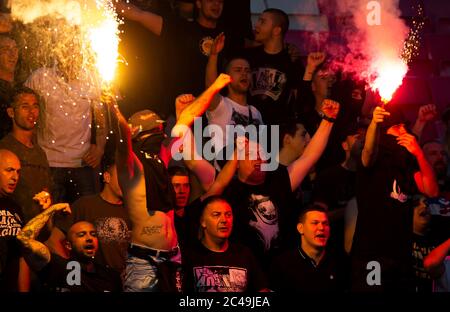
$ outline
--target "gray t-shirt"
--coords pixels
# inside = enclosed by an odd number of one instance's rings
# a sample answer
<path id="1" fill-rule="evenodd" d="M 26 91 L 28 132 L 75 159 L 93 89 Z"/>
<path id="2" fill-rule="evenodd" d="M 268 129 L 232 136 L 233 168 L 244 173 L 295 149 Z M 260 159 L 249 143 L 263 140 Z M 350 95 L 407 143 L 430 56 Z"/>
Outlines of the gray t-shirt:
<path id="1" fill-rule="evenodd" d="M 11 151 L 16 154 L 20 161 L 21 165 L 21 169 L 18 184 L 11 198 L 14 201 L 21 207 L 24 218 L 24 223 L 26 223 L 35 216 L 42 212 L 42 208 L 37 202 L 33 200 L 34 195 L 44 190 L 45 190 L 51 193 L 52 183 L 49 166 L 46 155 L 42 148 L 35 143 L 32 148 L 27 147 L 17 140 L 14 137 L 10 132 L 0 142 L 0 149 L 6 149 Z"/>

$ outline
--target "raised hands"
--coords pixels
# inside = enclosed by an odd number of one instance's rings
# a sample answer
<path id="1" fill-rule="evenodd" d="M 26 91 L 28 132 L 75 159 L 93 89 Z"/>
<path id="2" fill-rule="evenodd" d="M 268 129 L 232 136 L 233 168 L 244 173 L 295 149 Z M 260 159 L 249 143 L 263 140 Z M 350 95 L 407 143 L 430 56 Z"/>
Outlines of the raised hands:
<path id="1" fill-rule="evenodd" d="M 322 104 L 322 109 L 321 107 L 322 112 L 325 116 L 329 118 L 336 119 L 337 116 L 339 111 L 340 104 L 337 102 L 329 99 L 325 99 Z"/>
<path id="2" fill-rule="evenodd" d="M 326 56 L 324 52 L 312 52 L 308 54 L 307 61 L 307 67 L 311 69 L 314 69 L 324 62 Z"/>
<path id="3" fill-rule="evenodd" d="M 223 73 L 218 76 L 218 77 L 212 85 L 211 87 L 217 91 L 219 91 L 231 82 L 232 80 L 230 76 L 226 74 Z"/>
<path id="4" fill-rule="evenodd" d="M 71 214 L 71 212 L 70 205 L 67 203 L 59 203 L 51 206 L 50 209 L 54 210 L 56 212 L 60 211 L 61 212 L 69 214 Z"/>
<path id="5" fill-rule="evenodd" d="M 223 32 L 222 32 L 215 38 L 211 47 L 210 54 L 212 55 L 216 55 L 220 53 L 223 49 L 225 45 L 225 36 Z"/>
<path id="6" fill-rule="evenodd" d="M 46 191 L 42 191 L 38 193 L 33 197 L 33 200 L 37 201 L 42 207 L 43 209 L 44 210 L 50 207 L 52 203 L 51 196 L 49 195 L 51 194 Z"/>
<path id="7" fill-rule="evenodd" d="M 182 94 L 178 96 L 175 101 L 176 113 L 176 119 L 178 120 L 183 110 L 187 107 L 194 102 L 195 98 L 192 94 Z"/>
<path id="8" fill-rule="evenodd" d="M 396 139 L 398 144 L 406 148 L 411 154 L 415 156 L 419 156 L 422 151 L 415 137 L 415 136 L 412 135 L 406 132 L 405 132 L 396 137 Z"/>
<path id="9" fill-rule="evenodd" d="M 437 109 L 435 105 L 433 104 L 430 104 L 422 106 L 419 109 L 417 121 L 425 123 L 431 121 L 436 118 L 437 114 Z"/>
<path id="10" fill-rule="evenodd" d="M 385 116 L 390 116 L 390 113 L 383 108 L 379 106 L 376 106 L 374 110 L 372 116 L 372 123 L 378 124 L 383 122 L 385 118 Z"/>

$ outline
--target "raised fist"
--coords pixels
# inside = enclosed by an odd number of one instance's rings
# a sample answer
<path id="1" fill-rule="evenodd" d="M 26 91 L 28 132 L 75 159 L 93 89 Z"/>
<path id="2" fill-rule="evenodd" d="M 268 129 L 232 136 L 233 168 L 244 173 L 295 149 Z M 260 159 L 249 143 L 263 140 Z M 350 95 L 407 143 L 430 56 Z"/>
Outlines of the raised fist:
<path id="1" fill-rule="evenodd" d="M 340 104 L 337 102 L 329 99 L 325 99 L 322 104 L 322 109 L 321 107 L 322 112 L 326 117 L 336 119 L 337 116 L 339 111 Z"/>

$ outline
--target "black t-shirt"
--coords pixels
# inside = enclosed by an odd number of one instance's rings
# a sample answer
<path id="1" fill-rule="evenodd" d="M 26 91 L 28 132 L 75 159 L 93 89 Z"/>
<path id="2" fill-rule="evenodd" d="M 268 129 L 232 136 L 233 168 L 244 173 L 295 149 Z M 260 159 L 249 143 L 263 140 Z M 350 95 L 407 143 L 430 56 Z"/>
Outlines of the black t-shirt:
<path id="1" fill-rule="evenodd" d="M 17 281 L 19 269 L 19 259 L 21 255 L 20 245 L 16 237 L 22 227 L 22 219 L 20 207 L 8 198 L 1 197 L 0 200 L 0 292 L 7 291 L 13 291 L 17 290 Z"/>
<path id="2" fill-rule="evenodd" d="M 287 251 L 275 258 L 271 266 L 270 281 L 270 289 L 279 292 L 335 292 L 342 291 L 342 269 L 334 259 L 326 253 L 323 259 L 318 265 L 299 248 L 295 248 Z"/>
<path id="3" fill-rule="evenodd" d="M 219 26 L 213 29 L 203 27 L 197 21 L 189 22 L 173 16 L 168 16 L 164 18 L 161 36 L 167 54 L 165 58 L 168 66 L 170 80 L 169 90 L 166 90 L 170 95 L 173 100 L 172 105 L 176 96 L 183 93 L 191 93 L 198 97 L 205 89 L 205 71 L 210 49 L 214 39 L 224 30 Z M 220 55 L 226 55 L 232 41 L 226 33 L 225 51 Z"/>
<path id="4" fill-rule="evenodd" d="M 186 249 L 183 254 L 184 282 L 184 287 L 187 292 L 254 292 L 268 287 L 264 274 L 261 270 L 254 256 L 247 247 L 237 244 L 230 243 L 228 249 L 223 252 L 214 252 L 208 249 L 202 243 L 198 242 Z"/>
<path id="5" fill-rule="evenodd" d="M 125 268 L 125 263 L 127 256 L 127 251 L 130 240 L 131 223 L 129 220 L 127 212 L 123 205 L 114 205 L 103 200 L 99 194 L 82 197 L 72 204 L 72 223 L 84 220 L 94 224 L 97 232 L 99 243 L 99 249 L 96 256 L 98 263 L 112 268 L 120 272 Z"/>
<path id="6" fill-rule="evenodd" d="M 275 171 L 267 173 L 264 184 L 258 185 L 249 185 L 242 182 L 238 179 L 232 181 L 225 191 L 224 196 L 231 205 L 233 210 L 234 220 L 232 239 L 242 243 L 251 248 L 257 259 L 263 261 L 267 260 L 267 254 L 275 252 L 281 247 L 282 237 L 288 229 L 289 219 L 289 208 L 286 204 L 288 198 L 287 194 L 291 192 L 291 188 L 289 176 L 286 167 L 280 167 Z"/>
<path id="7" fill-rule="evenodd" d="M 77 285 L 76 266 L 72 264 L 70 259 L 65 259 L 57 255 L 52 253 L 50 262 L 38 273 L 39 278 L 43 281 L 45 289 L 52 291 L 65 292 L 118 292 L 122 290 L 121 281 L 119 273 L 96 263 L 94 263 L 93 271 L 87 271 L 85 265 L 78 263 L 80 266 L 79 285 Z"/>
<path id="8" fill-rule="evenodd" d="M 303 70 L 300 65 L 292 63 L 289 55 L 286 49 L 276 54 L 269 54 L 264 51 L 264 46 L 248 49 L 245 52 L 252 70 L 252 84 L 250 90 L 250 103 L 260 111 L 264 122 L 268 125 L 279 124 L 287 119 L 292 118 L 294 112 L 294 108 L 290 98 L 292 90 L 298 88 L 301 75 Z"/>
<path id="9" fill-rule="evenodd" d="M 412 255 L 413 259 L 413 265 L 415 276 L 415 280 L 416 292 L 432 292 L 433 280 L 424 267 L 423 261 L 426 256 L 435 248 L 441 243 L 431 235 L 426 235 L 422 236 L 414 233 L 412 237 L 413 237 Z"/>
<path id="10" fill-rule="evenodd" d="M 382 258 L 389 259 L 395 259 L 396 264 L 409 262 L 411 256 L 413 211 L 411 197 L 418 192 L 414 178 L 414 173 L 419 171 L 416 159 L 403 147 L 399 146 L 393 136 L 381 134 L 377 158 L 372 167 L 364 168 L 361 162 L 357 172 L 357 185 L 356 192 L 358 208 L 358 216 L 352 250 L 355 256 L 370 256 L 373 261 Z"/>
<path id="11" fill-rule="evenodd" d="M 184 208 L 184 216 L 180 217 L 175 213 L 174 220 L 175 227 L 177 234 L 178 242 L 182 250 L 184 246 L 189 245 L 198 240 L 198 236 L 199 230 L 202 204 L 200 198 L 198 198 L 192 202 Z"/>
<path id="12" fill-rule="evenodd" d="M 121 34 L 120 35 L 119 52 L 127 62 L 120 62 L 118 68 L 118 76 L 121 77 L 119 84 L 123 98 L 123 105 L 121 105 L 121 110 L 125 117 L 129 117 L 135 112 L 145 109 L 150 109 L 156 112 L 162 117 L 166 119 L 170 113 L 174 113 L 174 102 L 169 102 L 165 93 L 165 88 L 169 81 L 166 75 L 167 69 L 170 63 L 165 60 L 166 53 L 159 37 L 139 23 L 125 19 L 124 24 L 120 25 Z M 169 1 L 145 1 L 144 6 L 142 0 L 140 3 L 134 2 L 142 9 L 163 16 L 169 15 L 170 5 Z"/>

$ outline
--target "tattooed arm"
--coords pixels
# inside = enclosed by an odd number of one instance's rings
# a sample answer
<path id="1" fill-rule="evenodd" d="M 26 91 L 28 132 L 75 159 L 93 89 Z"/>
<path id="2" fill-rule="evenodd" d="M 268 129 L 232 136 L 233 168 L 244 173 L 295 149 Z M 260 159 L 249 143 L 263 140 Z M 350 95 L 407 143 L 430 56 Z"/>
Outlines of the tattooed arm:
<path id="1" fill-rule="evenodd" d="M 42 243 L 36 240 L 41 230 L 46 224 L 56 211 L 65 211 L 70 213 L 69 203 L 60 203 L 51 206 L 35 217 L 31 220 L 23 227 L 21 232 L 17 236 L 17 238 L 25 248 L 25 259 L 28 264 L 33 270 L 38 271 L 40 270 L 49 263 L 51 258 L 49 248 Z"/>

